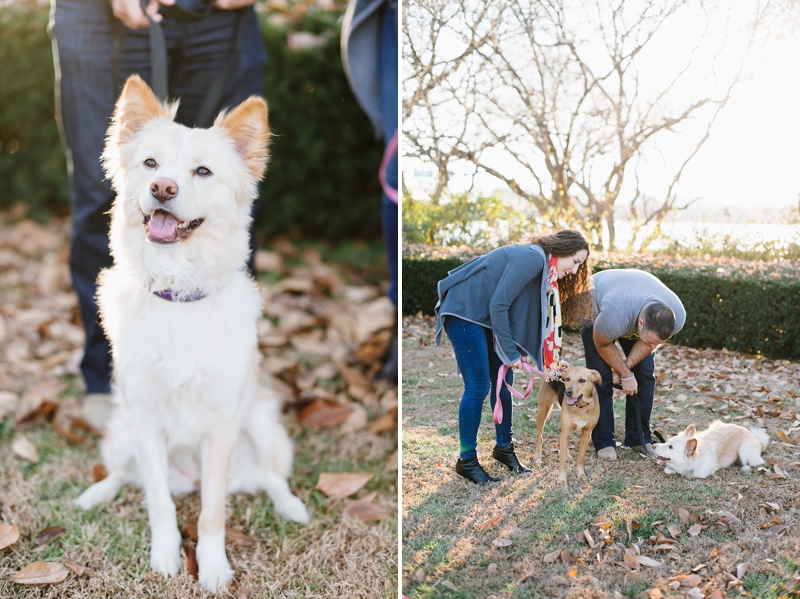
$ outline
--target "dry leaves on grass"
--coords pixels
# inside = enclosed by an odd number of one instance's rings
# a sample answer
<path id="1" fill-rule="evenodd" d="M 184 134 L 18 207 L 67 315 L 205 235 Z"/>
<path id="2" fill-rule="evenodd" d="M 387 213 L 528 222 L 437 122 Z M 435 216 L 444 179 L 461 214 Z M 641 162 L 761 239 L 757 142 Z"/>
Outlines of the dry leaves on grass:
<path id="1" fill-rule="evenodd" d="M 34 562 L 13 575 L 8 577 L 8 580 L 14 582 L 25 585 L 52 584 L 63 582 L 68 575 L 70 570 L 61 563 L 57 562 Z"/>
<path id="2" fill-rule="evenodd" d="M 39 453 L 37 447 L 28 439 L 24 436 L 18 435 L 12 443 L 12 451 L 18 456 L 34 463 L 38 463 L 40 459 Z"/>
<path id="3" fill-rule="evenodd" d="M 375 476 L 369 473 L 321 473 L 316 488 L 320 490 L 332 499 L 339 499 L 344 498 L 355 493 Z"/>
<path id="4" fill-rule="evenodd" d="M 49 526 L 37 533 L 34 538 L 34 542 L 38 545 L 43 545 L 49 543 L 62 535 L 66 534 L 67 530 L 65 527 L 57 526 Z"/>
<path id="5" fill-rule="evenodd" d="M 373 493 L 364 499 L 351 501 L 343 512 L 344 516 L 350 518 L 365 521 L 378 521 L 390 515 L 389 511 L 379 506 L 372 501 L 378 493 Z"/>
<path id="6" fill-rule="evenodd" d="M 0 550 L 1 550 L 14 544 L 19 540 L 20 534 L 19 527 L 15 524 L 9 524 L 0 522 Z"/>

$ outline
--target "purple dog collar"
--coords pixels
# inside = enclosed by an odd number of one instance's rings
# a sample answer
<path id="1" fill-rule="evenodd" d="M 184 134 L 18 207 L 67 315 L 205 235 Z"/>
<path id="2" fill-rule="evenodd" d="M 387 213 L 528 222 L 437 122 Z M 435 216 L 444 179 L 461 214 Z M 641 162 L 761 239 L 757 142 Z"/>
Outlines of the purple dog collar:
<path id="1" fill-rule="evenodd" d="M 163 299 L 174 302 L 179 303 L 197 301 L 202 299 L 206 297 L 206 295 L 198 292 L 198 293 L 178 298 L 171 290 L 163 290 L 159 291 L 152 291 L 153 294 Z"/>

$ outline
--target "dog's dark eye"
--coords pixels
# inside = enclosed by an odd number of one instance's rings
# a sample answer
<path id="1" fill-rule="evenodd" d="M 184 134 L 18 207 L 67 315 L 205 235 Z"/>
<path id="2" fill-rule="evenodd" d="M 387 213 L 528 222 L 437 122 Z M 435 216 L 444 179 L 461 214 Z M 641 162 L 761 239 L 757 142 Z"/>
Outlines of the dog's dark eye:
<path id="1" fill-rule="evenodd" d="M 212 173 L 207 167 L 201 166 L 196 169 L 195 173 L 198 175 L 202 177 L 206 177 L 211 175 Z"/>
<path id="2" fill-rule="evenodd" d="M 673 449 L 673 446 L 671 445 L 669 445 L 669 449 Z"/>
<path id="3" fill-rule="evenodd" d="M 144 161 L 144 165 L 149 168 L 156 168 L 157 164 L 155 160 L 151 158 L 149 158 Z"/>
<path id="4" fill-rule="evenodd" d="M 579 381 L 578 382 L 582 384 L 585 383 L 585 379 L 579 379 Z"/>

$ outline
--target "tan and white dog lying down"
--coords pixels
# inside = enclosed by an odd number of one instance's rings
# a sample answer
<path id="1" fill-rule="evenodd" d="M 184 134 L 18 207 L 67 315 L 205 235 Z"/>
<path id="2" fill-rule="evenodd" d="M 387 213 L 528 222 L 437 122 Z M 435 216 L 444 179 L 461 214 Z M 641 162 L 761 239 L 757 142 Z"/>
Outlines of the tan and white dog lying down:
<path id="1" fill-rule="evenodd" d="M 179 573 L 181 540 L 172 495 L 200 490 L 202 503 L 198 526 L 197 559 L 201 586 L 214 593 L 225 587 L 233 575 L 224 549 L 226 493 L 267 491 L 276 512 L 293 521 L 308 522 L 308 511 L 287 485 L 293 457 L 293 446 L 279 419 L 279 401 L 275 393 L 259 386 L 256 326 L 261 306 L 256 286 L 246 271 L 252 203 L 267 160 L 267 106 L 262 98 L 251 97 L 228 113 L 221 114 L 210 129 L 191 129 L 173 122 L 178 106 L 159 103 L 144 81 L 132 75 L 119 98 L 104 153 L 105 168 L 118 194 L 112 210 L 111 247 L 115 265 L 100 274 L 98 292 L 102 323 L 112 348 L 116 407 L 101 447 L 108 476 L 85 491 L 75 502 L 85 509 L 113 499 L 126 482 L 144 489 L 151 531 L 150 567 L 168 577 Z"/>
<path id="2" fill-rule="evenodd" d="M 666 465 L 664 470 L 666 474 L 677 473 L 689 478 L 705 478 L 720 469 L 730 466 L 738 459 L 742 465 L 742 471 L 749 471 L 752 467 L 764 464 L 761 455 L 769 443 L 769 436 L 764 429 L 746 428 L 738 425 L 726 423 L 716 420 L 705 431 L 697 432 L 695 425 L 690 425 L 680 434 L 669 439 L 663 444 L 654 444 L 653 448 L 657 461 Z"/>
<path id="3" fill-rule="evenodd" d="M 578 479 L 585 479 L 584 465 L 585 455 L 592 431 L 599 420 L 600 408 L 595 385 L 601 383 L 601 376 L 597 371 L 574 365 L 563 372 L 564 395 L 561 407 L 558 484 L 566 484 L 566 460 L 568 452 L 568 442 L 570 434 L 574 429 L 581 433 L 576 465 Z M 546 380 L 540 387 L 538 395 L 537 435 L 534 459 L 540 462 L 542 451 L 542 433 L 545 423 L 558 399 L 556 388 Z"/>

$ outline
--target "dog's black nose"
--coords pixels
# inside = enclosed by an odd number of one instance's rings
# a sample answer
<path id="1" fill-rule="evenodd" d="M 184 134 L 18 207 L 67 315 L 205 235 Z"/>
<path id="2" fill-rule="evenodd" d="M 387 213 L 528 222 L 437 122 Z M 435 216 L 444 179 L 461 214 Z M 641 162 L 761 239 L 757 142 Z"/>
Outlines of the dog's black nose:
<path id="1" fill-rule="evenodd" d="M 178 184 L 172 180 L 164 178 L 157 178 L 150 186 L 151 195 L 160 202 L 165 202 L 174 198 L 178 192 Z"/>
<path id="2" fill-rule="evenodd" d="M 565 391 L 566 395 L 572 398 L 573 392 L 572 388 L 567 388 Z"/>

